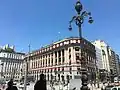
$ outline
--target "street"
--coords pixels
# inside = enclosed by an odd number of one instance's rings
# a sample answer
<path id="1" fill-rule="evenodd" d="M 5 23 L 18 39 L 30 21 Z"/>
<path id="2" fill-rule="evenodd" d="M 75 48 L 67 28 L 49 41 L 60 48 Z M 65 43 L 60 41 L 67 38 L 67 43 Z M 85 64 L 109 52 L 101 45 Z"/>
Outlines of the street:
<path id="1" fill-rule="evenodd" d="M 62 86 L 62 85 L 56 85 L 56 86 L 54 86 L 54 90 L 69 90 L 69 89 L 67 89 L 67 86 L 65 87 Z M 34 90 L 34 83 L 30 83 L 30 85 L 27 86 L 27 90 Z M 96 88 L 94 85 L 92 87 L 90 87 L 90 90 L 101 90 L 101 88 Z M 47 85 L 47 90 L 53 90 L 53 89 L 50 87 L 50 85 Z M 21 88 L 20 87 L 19 84 L 17 86 L 19 90 L 24 90 Z M 89 86 L 88 86 L 89 87 Z M 68 87 L 69 88 L 69 87 Z M 77 90 L 77 89 L 76 90 Z"/>

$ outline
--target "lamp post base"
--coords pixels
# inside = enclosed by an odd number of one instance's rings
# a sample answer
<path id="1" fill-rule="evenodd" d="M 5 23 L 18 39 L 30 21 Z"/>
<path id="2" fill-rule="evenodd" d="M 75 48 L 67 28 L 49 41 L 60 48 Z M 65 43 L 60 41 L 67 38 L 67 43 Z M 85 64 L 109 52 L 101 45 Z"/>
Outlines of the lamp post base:
<path id="1" fill-rule="evenodd" d="M 82 83 L 82 86 L 80 90 L 90 90 L 87 85 L 88 83 L 88 76 L 87 71 L 84 67 L 84 69 L 82 69 L 82 75 L 81 79 Z"/>

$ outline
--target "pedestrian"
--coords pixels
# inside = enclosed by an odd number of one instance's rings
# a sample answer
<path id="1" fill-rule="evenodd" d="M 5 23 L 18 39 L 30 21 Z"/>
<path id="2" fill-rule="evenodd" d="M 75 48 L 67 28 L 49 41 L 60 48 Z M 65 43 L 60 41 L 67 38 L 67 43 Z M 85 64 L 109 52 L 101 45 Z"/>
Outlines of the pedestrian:
<path id="1" fill-rule="evenodd" d="M 101 90 L 105 90 L 105 83 L 103 83 L 103 85 L 101 89 Z"/>
<path id="2" fill-rule="evenodd" d="M 5 85 L 3 85 L 2 89 L 3 87 L 3 90 L 5 89 Z"/>
<path id="3" fill-rule="evenodd" d="M 13 86 L 13 80 L 12 79 L 8 82 L 7 86 L 8 84 L 8 86 L 6 90 L 18 90 L 16 86 Z"/>
<path id="4" fill-rule="evenodd" d="M 46 84 L 45 75 L 43 74 L 40 75 L 40 80 L 38 80 L 34 86 L 34 90 L 48 90 L 46 88 Z"/>

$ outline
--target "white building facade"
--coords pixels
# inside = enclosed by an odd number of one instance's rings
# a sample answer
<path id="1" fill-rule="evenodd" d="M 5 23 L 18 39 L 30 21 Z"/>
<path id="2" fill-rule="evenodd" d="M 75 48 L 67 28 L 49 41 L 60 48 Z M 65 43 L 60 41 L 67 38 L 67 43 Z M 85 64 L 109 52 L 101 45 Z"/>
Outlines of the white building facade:
<path id="1" fill-rule="evenodd" d="M 108 45 L 102 40 L 97 40 L 92 43 L 95 45 L 96 49 L 97 48 L 102 52 L 98 54 L 101 55 L 102 59 L 99 59 L 102 61 L 97 63 L 99 63 L 98 68 L 100 67 L 100 69 L 102 69 L 107 70 L 110 74 L 111 72 L 115 74 L 117 73 L 116 60 L 115 53 L 112 49 L 112 48 L 108 46 L 110 45 Z M 96 54 L 98 57 L 97 53 Z M 97 49 L 96 51 L 98 51 Z M 102 66 L 99 66 L 100 65 Z"/>
<path id="2" fill-rule="evenodd" d="M 6 80 L 14 79 L 15 80 L 19 80 L 22 76 L 23 61 L 24 59 L 25 54 L 23 53 L 19 53 L 14 51 L 12 47 L 11 49 L 9 46 L 4 47 L 6 48 L 1 48 L 0 53 L 0 74 L 1 78 L 4 78 Z"/>
<path id="3" fill-rule="evenodd" d="M 99 48 L 95 46 L 96 54 L 96 61 L 97 69 L 100 70 L 98 69 L 103 69 L 102 57 L 101 53 L 101 49 L 99 49 Z"/>
<path id="4" fill-rule="evenodd" d="M 97 66 L 100 67 L 100 69 L 104 69 L 107 70 L 108 72 L 110 72 L 110 65 L 109 65 L 109 60 L 108 60 L 108 51 L 107 51 L 107 44 L 104 41 L 101 40 L 97 40 L 92 43 L 95 45 L 96 48 L 96 51 L 98 51 L 99 52 L 98 58 L 99 56 L 101 56 L 101 58 L 100 58 L 98 64 L 102 66 Z M 97 53 L 96 54 L 97 55 Z M 101 59 L 101 58 L 103 58 Z M 97 50 L 98 49 L 98 50 Z M 100 52 L 99 51 L 100 51 Z M 99 63 L 100 63 L 100 64 Z"/>

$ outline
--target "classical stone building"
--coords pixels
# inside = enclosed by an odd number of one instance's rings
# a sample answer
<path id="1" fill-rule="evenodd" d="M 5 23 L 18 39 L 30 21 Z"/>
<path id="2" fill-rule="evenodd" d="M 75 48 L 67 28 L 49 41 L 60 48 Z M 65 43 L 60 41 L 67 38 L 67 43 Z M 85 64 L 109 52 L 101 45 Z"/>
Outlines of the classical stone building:
<path id="1" fill-rule="evenodd" d="M 13 49 L 15 48 L 9 47 L 9 45 L 7 45 L 2 48 L 0 48 L 0 71 L 1 81 L 3 77 L 4 80 L 11 80 L 9 79 L 14 78 L 14 80 L 18 80 L 16 81 L 20 80 L 21 76 L 22 78 L 22 74 L 21 70 L 23 67 L 23 62 L 25 54 L 23 53 L 17 52 Z"/>
<path id="2" fill-rule="evenodd" d="M 96 58 L 95 49 L 94 45 L 90 43 L 90 42 L 85 39 L 82 40 L 82 50 L 80 46 L 81 44 L 81 43 L 80 39 L 76 37 L 70 37 L 72 38 L 67 38 L 60 41 L 56 42 L 52 44 L 41 48 L 37 50 L 30 53 L 29 58 L 28 60 L 28 54 L 25 59 L 26 60 L 28 61 L 28 74 L 32 76 L 34 76 L 35 80 L 38 80 L 41 73 L 44 73 L 46 76 L 46 80 L 51 80 L 53 75 L 56 80 L 67 80 L 67 76 L 68 76 L 72 79 L 76 78 L 75 77 L 75 75 L 80 75 L 81 70 L 81 66 L 84 64 L 89 73 L 92 72 L 94 72 L 96 69 Z M 81 61 L 81 49 L 82 51 L 82 56 L 83 58 Z M 82 65 L 81 62 L 82 60 L 83 60 Z"/>

